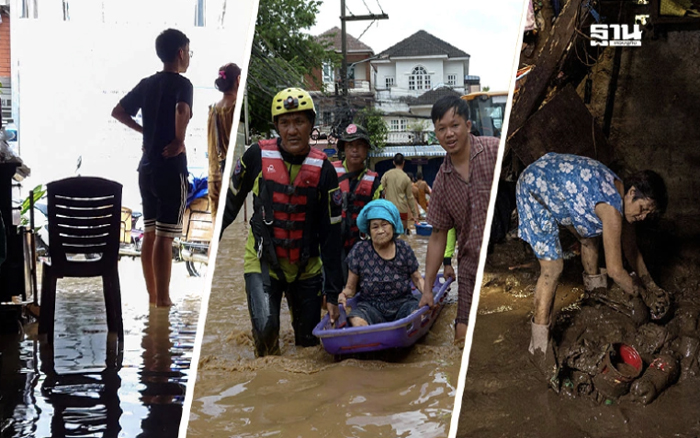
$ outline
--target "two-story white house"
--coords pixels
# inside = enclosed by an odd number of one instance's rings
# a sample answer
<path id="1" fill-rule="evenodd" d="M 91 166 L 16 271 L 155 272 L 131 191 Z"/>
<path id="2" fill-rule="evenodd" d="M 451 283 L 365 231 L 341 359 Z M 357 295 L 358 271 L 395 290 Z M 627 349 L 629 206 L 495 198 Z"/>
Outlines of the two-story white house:
<path id="1" fill-rule="evenodd" d="M 416 139 L 416 132 L 433 130 L 430 113 L 433 103 L 446 94 L 464 95 L 470 92 L 476 78 L 469 75 L 469 54 L 421 29 L 410 36 L 378 54 L 376 59 L 370 61 L 373 73 L 372 81 L 375 91 L 376 107 L 386 114 L 385 119 L 390 131 L 388 144 L 406 144 L 425 143 L 425 133 Z"/>

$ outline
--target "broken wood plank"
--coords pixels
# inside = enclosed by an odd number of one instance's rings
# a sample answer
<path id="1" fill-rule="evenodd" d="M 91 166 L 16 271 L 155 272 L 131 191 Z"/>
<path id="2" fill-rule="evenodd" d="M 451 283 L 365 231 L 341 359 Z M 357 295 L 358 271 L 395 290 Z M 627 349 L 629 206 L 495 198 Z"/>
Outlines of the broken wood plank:
<path id="1" fill-rule="evenodd" d="M 539 53 L 535 62 L 535 67 L 529 74 L 527 80 L 519 92 L 519 97 L 513 106 L 509 121 L 509 136 L 519 129 L 524 123 L 537 109 L 544 99 L 551 80 L 558 72 L 558 67 L 575 33 L 575 20 L 581 4 L 581 0 L 569 0 L 562 10 L 547 37 L 548 41 Z"/>

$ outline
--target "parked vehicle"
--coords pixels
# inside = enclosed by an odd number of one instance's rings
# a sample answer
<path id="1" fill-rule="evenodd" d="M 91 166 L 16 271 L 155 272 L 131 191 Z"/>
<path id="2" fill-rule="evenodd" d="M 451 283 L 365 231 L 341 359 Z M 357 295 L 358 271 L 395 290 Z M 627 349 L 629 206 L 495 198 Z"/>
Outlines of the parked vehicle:
<path id="1" fill-rule="evenodd" d="M 500 137 L 505 114 L 505 109 L 508 96 L 508 91 L 490 91 L 488 92 L 475 92 L 462 96 L 462 99 L 466 100 L 470 107 L 472 123 L 472 133 L 478 135 Z"/>
<path id="2" fill-rule="evenodd" d="M 213 235 L 211 214 L 209 204 L 206 178 L 193 178 L 188 195 L 187 207 L 183 220 L 183 234 L 173 240 L 173 262 L 185 262 L 189 276 L 200 277 L 205 275 L 208 262 L 209 243 Z M 120 250 L 120 256 L 133 258 L 140 257 L 143 237 L 143 223 L 142 214 L 122 206 L 122 230 Z"/>

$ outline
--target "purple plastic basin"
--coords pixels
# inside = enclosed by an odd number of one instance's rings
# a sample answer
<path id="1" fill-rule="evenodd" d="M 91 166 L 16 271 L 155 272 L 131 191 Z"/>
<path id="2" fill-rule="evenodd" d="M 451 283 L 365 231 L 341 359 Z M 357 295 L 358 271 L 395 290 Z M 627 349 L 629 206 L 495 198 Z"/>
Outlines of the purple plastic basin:
<path id="1" fill-rule="evenodd" d="M 440 273 L 433 286 L 435 307 L 431 310 L 425 305 L 415 313 L 405 318 L 391 322 L 371 325 L 363 327 L 345 327 L 337 329 L 330 325 L 329 315 L 327 313 L 313 331 L 313 335 L 319 337 L 324 348 L 328 353 L 336 355 L 376 351 L 393 348 L 409 347 L 426 334 L 437 318 L 444 304 L 452 279 L 445 281 Z M 358 296 L 348 299 L 348 304 L 353 308 Z M 413 293 L 420 296 L 420 292 L 413 287 Z"/>

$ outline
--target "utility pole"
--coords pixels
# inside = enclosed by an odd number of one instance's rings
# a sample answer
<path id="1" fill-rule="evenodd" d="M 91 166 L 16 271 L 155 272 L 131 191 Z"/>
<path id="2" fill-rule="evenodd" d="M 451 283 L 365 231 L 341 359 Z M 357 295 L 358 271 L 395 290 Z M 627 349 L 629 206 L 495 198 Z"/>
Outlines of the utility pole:
<path id="1" fill-rule="evenodd" d="M 347 44 L 346 21 L 363 21 L 372 20 L 389 19 L 388 15 L 384 13 L 380 14 L 373 14 L 357 16 L 351 16 L 349 17 L 345 15 L 346 8 L 345 5 L 345 0 L 341 0 L 341 34 L 342 56 L 341 74 L 342 88 L 342 94 L 345 98 L 348 94 L 347 77 L 347 69 L 348 65 L 347 60 Z"/>

